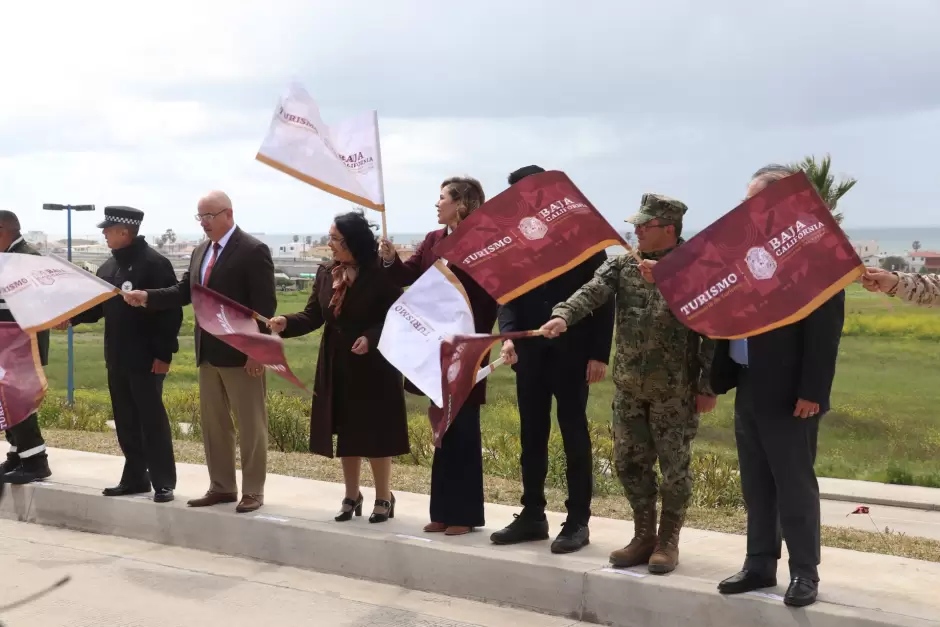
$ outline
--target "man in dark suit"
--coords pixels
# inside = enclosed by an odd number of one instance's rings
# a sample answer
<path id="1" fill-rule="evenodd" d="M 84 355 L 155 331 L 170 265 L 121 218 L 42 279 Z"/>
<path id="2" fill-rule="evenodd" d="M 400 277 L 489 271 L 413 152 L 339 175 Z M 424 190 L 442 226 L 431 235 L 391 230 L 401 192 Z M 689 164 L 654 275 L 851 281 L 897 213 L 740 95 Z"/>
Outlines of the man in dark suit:
<path id="1" fill-rule="evenodd" d="M 254 512 L 263 505 L 263 492 L 266 475 L 267 432 L 266 389 L 263 366 L 212 335 L 203 332 L 197 324 L 195 331 L 196 358 L 199 371 L 201 423 L 210 482 L 209 491 L 202 497 L 188 501 L 191 507 L 201 507 L 238 501 L 236 475 L 235 444 L 236 432 L 230 409 L 237 423 L 243 475 L 242 496 L 236 508 L 237 512 Z M 231 201 L 226 194 L 215 190 L 199 201 L 196 216 L 208 238 L 193 251 L 189 269 L 175 286 L 169 288 L 125 293 L 125 300 L 131 304 L 156 309 L 179 307 L 191 304 L 191 286 L 199 283 L 241 304 L 266 318 L 274 317 L 277 303 L 273 261 L 268 246 L 235 226 Z M 259 329 L 265 333 L 271 332 L 259 321 Z"/>
<path id="2" fill-rule="evenodd" d="M 132 308 L 120 298 L 112 298 L 72 318 L 71 324 L 95 323 L 104 318 L 104 352 L 108 375 L 108 385 L 118 440 L 126 460 L 119 484 L 103 491 L 104 496 L 121 496 L 154 491 L 153 502 L 165 503 L 173 500 L 177 477 L 170 424 L 163 400 L 163 387 L 173 356 L 179 349 L 178 336 L 183 317 L 182 307 L 153 311 Z M 171 262 L 149 246 L 144 238 L 137 235 L 145 213 L 133 207 L 105 207 L 105 220 L 99 224 L 113 255 L 98 269 L 97 276 L 125 292 L 138 289 L 171 287 L 178 282 Z"/>
<path id="3" fill-rule="evenodd" d="M 38 415 L 34 413 L 22 422 L 5 431 L 6 438 L 10 446 L 6 460 L 0 463 L 0 474 L 3 482 L 14 484 L 24 484 L 47 478 L 51 476 L 45 444 L 38 421 Z M 0 211 L 0 252 L 39 255 L 22 237 L 20 223 L 15 213 L 8 211 Z M 49 331 L 37 332 L 37 342 L 42 366 L 48 366 L 49 338 Z M 0 297 L 0 322 L 15 322 L 11 312 L 4 300 Z"/>
<path id="4" fill-rule="evenodd" d="M 611 349 L 614 320 L 614 303 L 612 299 L 556 340 L 537 337 L 503 343 L 502 355 L 516 372 L 516 386 L 521 425 L 521 461 L 523 480 L 522 512 L 508 527 L 492 534 L 491 540 L 498 545 L 548 539 L 549 531 L 545 511 L 544 485 L 548 469 L 548 446 L 552 417 L 552 398 L 557 402 L 557 418 L 565 447 L 568 496 L 566 503 L 568 517 L 552 546 L 554 553 L 571 553 L 590 543 L 588 526 L 593 489 L 592 451 L 586 412 L 590 385 L 604 379 Z M 555 305 L 566 300 L 583 285 L 591 280 L 595 271 L 608 258 L 603 250 L 574 268 L 502 306 L 499 315 L 499 329 L 504 333 L 537 329 L 550 319 Z M 527 166 L 510 174 L 508 180 L 510 186 L 525 177 L 544 171 L 540 166 Z"/>
<path id="5" fill-rule="evenodd" d="M 816 568 L 820 562 L 820 509 L 818 484 L 814 470 L 820 418 L 828 411 L 844 317 L 845 294 L 841 291 L 803 320 L 744 340 L 718 341 L 712 369 L 712 388 L 718 395 L 737 388 L 735 403 L 735 431 L 743 493 L 748 512 L 747 553 L 742 570 L 719 584 L 720 593 L 736 594 L 776 585 L 777 562 L 781 555 L 781 533 L 787 544 L 791 581 L 783 601 L 790 606 L 806 606 L 816 601 L 819 576 Z M 768 185 L 794 172 L 783 166 L 769 166 L 756 172 L 747 191 L 750 198 Z"/>

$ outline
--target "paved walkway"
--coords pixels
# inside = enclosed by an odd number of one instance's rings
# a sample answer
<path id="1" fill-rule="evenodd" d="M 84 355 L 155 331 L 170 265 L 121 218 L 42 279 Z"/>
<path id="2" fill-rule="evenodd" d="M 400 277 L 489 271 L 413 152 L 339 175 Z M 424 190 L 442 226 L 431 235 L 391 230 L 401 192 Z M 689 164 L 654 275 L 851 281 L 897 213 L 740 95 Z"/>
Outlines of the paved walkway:
<path id="1" fill-rule="evenodd" d="M 202 494 L 209 480 L 204 466 L 179 464 L 177 502 L 155 505 L 147 497 L 105 498 L 99 492 L 121 474 L 122 458 L 67 450 L 54 450 L 56 477 L 45 484 L 11 487 L 0 509 L 3 517 L 183 546 L 373 580 L 450 595 L 504 603 L 579 619 L 626 625 L 694 624 L 700 627 L 754 624 L 793 625 L 794 613 L 779 602 L 787 581 L 786 555 L 780 564 L 778 587 L 758 596 L 724 597 L 715 591 L 716 582 L 738 570 L 744 557 L 744 537 L 692 529 L 683 531 L 681 567 L 668 577 L 653 577 L 641 569 L 614 571 L 606 567 L 609 550 L 623 545 L 633 535 L 631 522 L 598 518 L 591 521 L 592 545 L 570 556 L 551 555 L 547 541 L 511 547 L 494 547 L 488 540 L 489 532 L 510 522 L 517 508 L 487 504 L 487 530 L 454 539 L 420 532 L 427 519 L 428 501 L 425 495 L 397 493 L 396 519 L 382 525 L 369 525 L 364 517 L 343 525 L 332 520 L 344 492 L 340 485 L 269 474 L 264 508 L 255 515 L 235 515 L 234 506 L 194 509 L 185 507 L 186 498 Z M 823 548 L 820 603 L 799 613 L 808 617 L 797 622 L 812 625 L 936 625 L 940 614 L 940 564 L 871 554 Z M 563 516 L 550 514 L 551 532 L 558 533 Z M 848 503 L 839 503 L 838 517 L 844 521 Z M 365 489 L 366 501 L 374 498 L 372 491 Z"/>
<path id="2" fill-rule="evenodd" d="M 100 536 L 9 521 L 0 521 L 0 569 L 5 581 L 0 590 L 0 608 L 43 589 L 67 575 L 72 578 L 66 585 L 24 606 L 0 614 L 0 619 L 10 626 L 61 627 L 77 625 L 155 627 L 240 627 L 316 625 L 342 627 L 572 627 L 583 624 L 566 619 L 368 582 L 235 558 L 225 558 L 209 553 L 108 536 Z"/>

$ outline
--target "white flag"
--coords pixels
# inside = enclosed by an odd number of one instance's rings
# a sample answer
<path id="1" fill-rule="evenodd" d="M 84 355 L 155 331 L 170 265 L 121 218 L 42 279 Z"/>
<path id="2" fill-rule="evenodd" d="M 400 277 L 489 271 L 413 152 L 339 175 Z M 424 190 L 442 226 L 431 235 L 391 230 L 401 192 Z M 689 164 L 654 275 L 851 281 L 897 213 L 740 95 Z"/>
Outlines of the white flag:
<path id="1" fill-rule="evenodd" d="M 120 293 L 117 288 L 92 274 L 54 255 L 35 255 L 11 253 L 0 253 L 0 295 L 19 326 L 27 333 L 49 329 L 70 318 Z"/>
<path id="2" fill-rule="evenodd" d="M 443 407 L 443 397 L 440 349 L 441 344 L 447 336 L 473 334 L 475 330 L 472 311 L 465 291 L 458 278 L 440 260 L 411 285 L 388 311 L 378 347 L 383 356 L 439 407 Z"/>
<path id="3" fill-rule="evenodd" d="M 327 192 L 378 211 L 384 211 L 385 205 L 377 113 L 373 111 L 356 116 L 330 128 L 321 119 L 317 103 L 299 84 L 291 84 L 280 99 L 267 134 L 256 156 L 257 160 Z"/>

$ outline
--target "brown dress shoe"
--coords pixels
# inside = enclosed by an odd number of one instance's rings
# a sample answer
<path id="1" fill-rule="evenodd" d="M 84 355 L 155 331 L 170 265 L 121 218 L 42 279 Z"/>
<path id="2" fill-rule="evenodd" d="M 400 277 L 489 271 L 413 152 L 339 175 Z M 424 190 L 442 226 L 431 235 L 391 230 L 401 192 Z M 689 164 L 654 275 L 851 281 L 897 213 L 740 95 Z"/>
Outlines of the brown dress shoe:
<path id="1" fill-rule="evenodd" d="M 263 504 L 263 496 L 259 495 L 253 495 L 245 494 L 236 507 L 236 513 L 246 513 L 258 510 Z"/>
<path id="2" fill-rule="evenodd" d="M 448 528 L 446 524 L 435 522 L 431 522 L 424 526 L 423 531 L 427 533 L 434 533 L 445 532 Z"/>
<path id="3" fill-rule="evenodd" d="M 473 528 L 468 526 L 448 526 L 445 531 L 445 535 L 450 536 L 456 536 L 469 534 Z"/>
<path id="4" fill-rule="evenodd" d="M 237 493 L 224 493 L 214 492 L 210 490 L 203 497 L 192 499 L 188 501 L 188 506 L 193 507 L 203 507 L 226 503 L 232 503 L 237 501 Z"/>

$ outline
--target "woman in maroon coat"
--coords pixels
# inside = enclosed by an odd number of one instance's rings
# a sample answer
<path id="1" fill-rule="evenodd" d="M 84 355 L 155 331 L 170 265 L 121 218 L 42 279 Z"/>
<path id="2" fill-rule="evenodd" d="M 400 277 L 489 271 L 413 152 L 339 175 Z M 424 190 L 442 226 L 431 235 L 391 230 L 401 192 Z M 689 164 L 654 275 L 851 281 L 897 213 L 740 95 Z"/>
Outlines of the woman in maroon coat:
<path id="1" fill-rule="evenodd" d="M 376 499 L 370 522 L 384 522 L 394 516 L 395 500 L 390 488 L 391 458 L 410 452 L 402 375 L 385 360 L 377 348 L 387 311 L 401 295 L 401 288 L 382 271 L 377 242 L 370 225 L 361 212 L 338 215 L 330 229 L 328 242 L 334 258 L 329 264 L 319 267 L 311 295 L 303 312 L 272 318 L 270 328 L 285 338 L 302 336 L 323 327 L 317 365 L 311 415 L 310 450 L 314 453 L 333 458 L 332 434 L 337 434 L 336 456 L 341 458 L 346 494 L 336 521 L 347 521 L 362 512 L 363 498 L 359 484 L 362 457 L 369 459 L 375 483 Z"/>
<path id="2" fill-rule="evenodd" d="M 485 403 L 486 379 L 476 385 L 445 434 L 441 447 L 435 450 L 432 469 L 430 515 L 431 522 L 423 528 L 427 532 L 444 532 L 448 535 L 461 535 L 484 525 L 484 494 L 480 423 L 480 406 Z M 402 262 L 392 244 L 386 240 L 381 241 L 380 252 L 386 272 L 401 287 L 413 284 L 439 258 L 431 252 L 433 247 L 457 228 L 460 222 L 485 201 L 482 187 L 476 179 L 456 177 L 442 182 L 437 206 L 438 222 L 446 228 L 430 232 L 407 261 Z M 448 266 L 461 282 L 468 296 L 473 313 L 476 333 L 491 333 L 495 324 L 498 306 L 495 300 L 464 272 L 453 264 Z M 418 391 L 409 385 L 409 391 Z M 488 364 L 488 356 L 482 364 Z"/>

